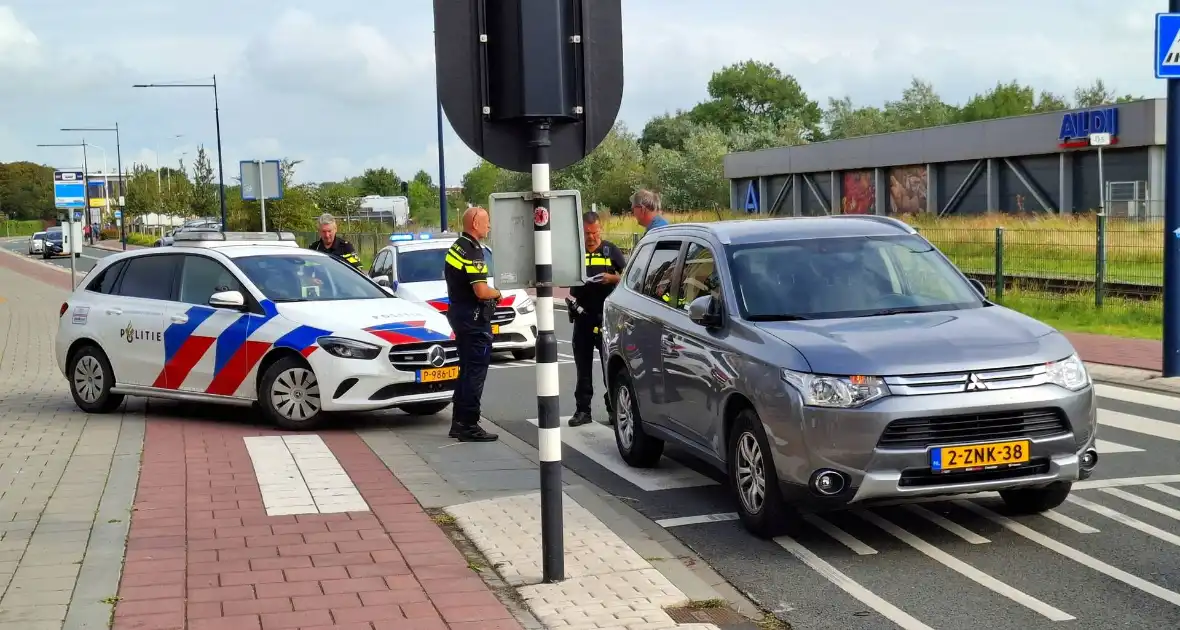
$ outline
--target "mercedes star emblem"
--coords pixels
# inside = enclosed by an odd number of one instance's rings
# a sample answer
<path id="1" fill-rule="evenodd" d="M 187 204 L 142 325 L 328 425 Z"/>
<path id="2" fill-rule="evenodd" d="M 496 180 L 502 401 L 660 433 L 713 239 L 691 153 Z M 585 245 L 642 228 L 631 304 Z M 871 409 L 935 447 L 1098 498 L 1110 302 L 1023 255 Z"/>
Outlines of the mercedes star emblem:
<path id="1" fill-rule="evenodd" d="M 427 359 L 430 364 L 435 367 L 442 367 L 446 361 L 446 354 L 444 348 L 438 345 L 434 345 L 429 348 L 427 356 Z"/>

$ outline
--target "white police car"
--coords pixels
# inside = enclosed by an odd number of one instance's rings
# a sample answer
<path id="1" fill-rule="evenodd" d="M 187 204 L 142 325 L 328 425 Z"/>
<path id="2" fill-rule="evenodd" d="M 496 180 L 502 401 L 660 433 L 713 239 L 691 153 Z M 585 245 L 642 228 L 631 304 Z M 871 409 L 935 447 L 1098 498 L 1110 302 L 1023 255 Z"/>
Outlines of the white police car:
<path id="1" fill-rule="evenodd" d="M 382 249 L 374 259 L 369 274 L 378 284 L 391 287 L 399 297 L 427 304 L 444 314 L 450 305 L 444 277 L 445 254 L 459 236 L 453 233 L 429 234 L 394 233 L 390 237 L 390 245 Z M 494 313 L 492 321 L 493 347 L 494 352 L 511 352 L 516 360 L 534 359 L 536 350 L 537 324 L 533 299 L 522 289 L 505 291 Z M 485 257 L 489 268 L 488 281 L 494 288 L 492 251 L 484 245 Z"/>
<path id="2" fill-rule="evenodd" d="M 454 336 L 445 318 L 432 309 L 398 298 L 347 264 L 325 254 L 299 248 L 292 234 L 180 232 L 171 246 L 129 251 L 102 258 L 61 307 L 55 355 L 78 407 L 89 413 L 105 413 L 116 409 L 127 394 L 194 402 L 257 405 L 262 413 L 284 430 L 316 427 L 324 412 L 371 410 L 396 407 L 413 414 L 433 414 L 448 406 L 459 371 Z"/>

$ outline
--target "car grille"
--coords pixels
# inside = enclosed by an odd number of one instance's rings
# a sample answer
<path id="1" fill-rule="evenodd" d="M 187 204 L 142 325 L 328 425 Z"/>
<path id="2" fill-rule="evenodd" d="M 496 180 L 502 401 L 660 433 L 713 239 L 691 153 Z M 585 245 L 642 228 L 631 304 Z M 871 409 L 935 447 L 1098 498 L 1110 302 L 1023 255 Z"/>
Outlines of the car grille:
<path id="1" fill-rule="evenodd" d="M 1046 474 L 1049 470 L 1050 464 L 1048 460 L 1042 458 L 1031 461 L 1026 464 L 1001 469 L 991 470 L 944 473 L 935 473 L 928 468 L 918 469 L 910 469 L 903 472 L 897 484 L 901 487 L 913 487 L 932 486 L 953 483 L 968 483 L 1005 480 Z"/>
<path id="2" fill-rule="evenodd" d="M 411 372 L 426 368 L 441 367 L 430 364 L 428 360 L 429 349 L 434 346 L 440 346 L 444 349 L 446 358 L 444 365 L 452 365 L 458 362 L 458 349 L 455 340 L 413 343 L 395 345 L 390 351 L 388 355 L 390 363 L 396 370 Z"/>
<path id="3" fill-rule="evenodd" d="M 1002 390 L 1035 386 L 1049 382 L 1045 364 L 990 370 L 903 376 L 893 376 L 884 378 L 891 394 L 901 396 L 958 393 L 981 390 Z"/>
<path id="4" fill-rule="evenodd" d="M 510 323 L 515 320 L 515 310 L 511 307 L 497 307 L 494 312 L 491 321 L 492 324 L 503 325 Z"/>
<path id="5" fill-rule="evenodd" d="M 404 396 L 410 396 L 454 391 L 456 380 L 449 380 L 426 383 L 398 383 L 385 386 L 371 395 L 370 400 L 375 401 L 383 401 Z"/>
<path id="6" fill-rule="evenodd" d="M 1022 411 L 923 418 L 910 418 L 894 421 L 888 425 L 878 443 L 880 449 L 905 449 L 924 448 L 935 445 L 950 445 L 1009 439 L 1049 437 L 1069 433 L 1070 428 L 1062 413 L 1054 408 Z"/>

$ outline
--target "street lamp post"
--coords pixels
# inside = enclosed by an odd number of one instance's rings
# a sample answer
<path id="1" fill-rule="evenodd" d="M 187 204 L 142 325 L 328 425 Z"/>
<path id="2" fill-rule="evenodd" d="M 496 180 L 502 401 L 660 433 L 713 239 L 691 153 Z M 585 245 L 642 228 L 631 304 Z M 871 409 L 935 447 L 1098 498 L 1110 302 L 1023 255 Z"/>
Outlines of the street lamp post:
<path id="1" fill-rule="evenodd" d="M 128 189 L 121 163 L 121 142 L 118 122 L 116 122 L 112 128 L 64 128 L 60 131 L 91 132 L 89 131 L 114 132 L 116 136 L 117 168 L 119 172 L 120 194 L 117 198 L 117 203 L 122 214 L 125 209 L 125 205 Z M 119 220 L 120 228 L 120 238 L 123 250 L 125 251 L 127 245 L 125 223 L 125 218 L 120 216 Z M 107 192 L 109 200 L 109 187 Z M 104 174 L 106 169 L 104 166 Z"/>
<path id="2" fill-rule="evenodd" d="M 71 276 L 71 291 L 77 287 L 77 277 L 76 260 L 80 252 L 80 246 L 76 241 L 74 233 L 74 209 L 68 209 L 68 221 L 67 225 L 70 248 L 69 252 Z M 87 150 L 88 145 L 83 137 L 81 143 L 51 144 L 38 144 L 37 147 L 81 147 L 83 151 L 83 179 L 84 205 L 88 212 L 90 204 L 89 197 L 89 176 Z M 67 235 L 63 233 L 63 250 Z"/>
<path id="3" fill-rule="evenodd" d="M 219 109 L 219 102 L 216 75 L 212 75 L 211 83 L 174 83 L 152 84 L 134 84 L 133 88 L 212 88 L 214 96 L 216 139 L 218 158 L 219 184 L 219 194 L 221 221 L 221 231 L 224 232 L 227 224 L 227 208 L 226 203 L 220 122 Z"/>

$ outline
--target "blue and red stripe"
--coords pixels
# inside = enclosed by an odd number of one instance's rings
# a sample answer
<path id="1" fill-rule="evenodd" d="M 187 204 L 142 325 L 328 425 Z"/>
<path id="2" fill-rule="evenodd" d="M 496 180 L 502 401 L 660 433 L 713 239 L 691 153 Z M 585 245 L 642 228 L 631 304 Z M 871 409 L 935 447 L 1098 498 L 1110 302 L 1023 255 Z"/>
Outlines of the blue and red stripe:
<path id="1" fill-rule="evenodd" d="M 165 350 L 164 365 L 152 385 L 152 387 L 178 389 L 216 339 L 212 337 L 197 336 L 193 334 L 199 326 L 215 313 L 215 309 L 201 306 L 194 306 L 186 311 L 187 320 L 182 323 L 172 323 L 163 333 Z"/>
<path id="2" fill-rule="evenodd" d="M 393 322 L 365 328 L 366 331 L 393 345 L 434 341 L 445 341 L 453 338 L 453 336 L 438 332 L 425 327 L 425 321 L 409 321 L 405 322 Z"/>

